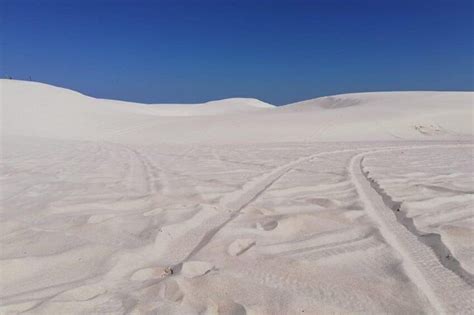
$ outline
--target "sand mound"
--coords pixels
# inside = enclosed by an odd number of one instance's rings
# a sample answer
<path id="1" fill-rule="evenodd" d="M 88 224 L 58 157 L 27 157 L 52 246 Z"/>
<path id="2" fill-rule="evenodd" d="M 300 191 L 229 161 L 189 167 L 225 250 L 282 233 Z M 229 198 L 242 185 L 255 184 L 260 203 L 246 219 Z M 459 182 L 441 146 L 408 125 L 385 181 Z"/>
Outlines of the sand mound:
<path id="1" fill-rule="evenodd" d="M 3 132 L 9 134 L 85 140 L 106 140 L 115 142 L 144 143 L 263 143 L 272 142 L 397 140 L 470 139 L 473 135 L 472 120 L 474 113 L 471 92 L 386 92 L 346 94 L 320 98 L 278 107 L 273 106 L 255 99 L 237 98 L 214 101 L 202 104 L 166 104 L 148 105 L 92 98 L 73 91 L 39 83 L 10 80 L 0 80 L 2 95 L 1 103 L 3 120 Z M 153 138 L 139 139 L 142 134 L 154 134 Z"/>

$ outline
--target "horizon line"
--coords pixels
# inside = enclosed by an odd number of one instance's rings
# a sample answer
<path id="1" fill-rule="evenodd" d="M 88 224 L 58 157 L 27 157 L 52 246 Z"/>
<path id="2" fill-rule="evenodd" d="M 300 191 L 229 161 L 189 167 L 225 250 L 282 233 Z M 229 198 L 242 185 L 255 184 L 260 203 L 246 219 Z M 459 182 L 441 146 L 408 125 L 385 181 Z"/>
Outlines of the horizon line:
<path id="1" fill-rule="evenodd" d="M 346 92 L 335 94 L 323 95 L 301 100 L 279 105 L 273 104 L 261 99 L 255 97 L 235 96 L 231 96 L 223 98 L 213 99 L 202 102 L 191 103 L 173 102 L 157 102 L 147 103 L 114 98 L 107 98 L 94 96 L 69 87 L 54 84 L 35 80 L 33 79 L 18 79 L 11 77 L 0 77 L 0 81 L 17 81 L 41 84 L 51 86 L 56 88 L 68 90 L 82 95 L 88 97 L 101 100 L 105 100 L 128 103 L 138 104 L 150 106 L 157 105 L 196 105 L 232 99 L 253 99 L 276 107 L 280 107 L 326 97 L 332 97 L 353 94 L 376 93 L 396 93 L 425 92 L 431 92 L 474 93 L 474 90 L 370 90 Z"/>

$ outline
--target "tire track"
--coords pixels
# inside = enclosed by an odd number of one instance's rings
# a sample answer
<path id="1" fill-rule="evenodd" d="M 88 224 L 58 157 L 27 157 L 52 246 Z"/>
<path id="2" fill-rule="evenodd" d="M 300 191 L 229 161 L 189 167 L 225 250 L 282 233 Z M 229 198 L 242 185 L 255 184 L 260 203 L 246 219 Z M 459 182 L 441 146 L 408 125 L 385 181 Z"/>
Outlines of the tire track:
<path id="1" fill-rule="evenodd" d="M 474 312 L 474 305 L 473 300 L 474 292 L 473 288 L 451 271 L 443 266 L 431 248 L 424 244 L 404 226 L 400 224 L 392 210 L 385 204 L 383 199 L 376 190 L 374 190 L 361 168 L 361 162 L 365 155 L 386 151 L 391 151 L 395 149 L 382 149 L 355 155 L 351 160 L 349 167 L 352 180 L 369 216 L 378 224 L 381 234 L 392 247 L 397 250 L 402 257 L 406 273 L 425 295 L 436 310 L 444 314 L 465 314 Z M 421 146 L 399 149 L 419 149 L 436 146 Z"/>
<path id="2" fill-rule="evenodd" d="M 398 222 L 402 225 L 414 235 L 415 235 L 420 242 L 431 248 L 438 258 L 438 259 L 442 265 L 456 274 L 468 284 L 474 287 L 474 276 L 471 274 L 462 267 L 459 262 L 449 249 L 443 242 L 440 235 L 436 233 L 423 233 L 418 230 L 414 223 L 413 219 L 407 216 L 405 212 L 399 211 L 402 204 L 401 202 L 394 201 L 391 196 L 387 194 L 376 180 L 369 176 L 369 172 L 363 172 L 363 163 L 364 159 L 362 158 L 360 166 L 363 173 L 366 179 L 374 190 L 379 194 L 387 207 L 393 211 Z"/>
<path id="3" fill-rule="evenodd" d="M 275 183 L 282 177 L 298 165 L 321 156 L 338 153 L 356 151 L 356 149 L 351 149 L 347 150 L 342 150 L 323 152 L 299 158 L 291 161 L 257 177 L 245 184 L 241 189 L 226 195 L 221 199 L 216 215 L 209 210 L 204 210 L 202 215 L 206 218 L 203 223 L 192 227 L 188 232 L 182 233 L 180 230 L 178 238 L 163 236 L 163 233 L 159 234 L 154 242 L 157 244 L 156 250 L 160 256 L 159 261 L 164 265 L 173 266 L 173 270 L 179 272 L 183 262 L 192 258 L 213 239 L 215 235 L 236 217 L 237 217 L 242 210 L 257 199 Z M 178 254 L 174 248 L 173 244 L 185 244 L 186 248 L 181 248 Z M 169 253 L 174 251 L 175 257 L 170 256 Z M 186 242 L 181 241 L 185 238 Z"/>
<path id="4" fill-rule="evenodd" d="M 243 209 L 256 200 L 276 182 L 282 177 L 302 163 L 321 157 L 335 154 L 353 152 L 367 151 L 367 149 L 342 149 L 337 150 L 322 152 L 298 158 L 275 168 L 249 181 L 240 189 L 236 191 L 225 195 L 220 201 L 219 207 L 214 207 L 214 214 L 209 205 L 203 205 L 206 209 L 200 210 L 204 212 L 200 215 L 207 218 L 198 225 L 194 225 L 186 232 L 181 231 L 181 228 L 176 227 L 178 231 L 176 237 L 172 236 L 173 231 L 168 231 L 168 236 L 164 236 L 163 233 L 158 234 L 155 241 L 156 247 L 157 260 L 163 265 L 172 266 L 174 271 L 179 272 L 183 263 L 193 257 L 211 241 L 215 235 L 236 217 L 238 216 Z M 178 253 L 176 249 L 177 245 L 182 245 Z M 173 251 L 174 256 L 168 254 Z M 184 237 L 187 241 L 181 241 Z M 182 244 L 186 244 L 184 249 Z"/>

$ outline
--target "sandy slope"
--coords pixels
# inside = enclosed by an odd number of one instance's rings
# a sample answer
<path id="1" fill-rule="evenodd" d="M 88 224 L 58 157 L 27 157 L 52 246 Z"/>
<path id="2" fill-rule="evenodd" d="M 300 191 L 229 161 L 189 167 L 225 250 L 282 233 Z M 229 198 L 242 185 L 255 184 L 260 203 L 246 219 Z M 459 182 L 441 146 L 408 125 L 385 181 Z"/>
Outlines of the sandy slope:
<path id="1" fill-rule="evenodd" d="M 134 143 L 142 140 L 143 144 L 156 143 L 247 143 L 308 141 L 391 140 L 469 139 L 473 134 L 473 93 L 463 92 L 393 92 L 350 94 L 322 98 L 280 107 L 274 107 L 254 99 L 230 99 L 198 105 L 168 105 L 152 106 L 122 102 L 98 100 L 68 90 L 37 83 L 8 80 L 1 80 L 0 85 L 2 92 L 2 105 L 4 130 L 14 134 L 85 140 L 108 140 Z M 144 139 L 137 139 L 136 133 L 155 135 Z"/>
<path id="2" fill-rule="evenodd" d="M 472 93 L 406 92 L 349 94 L 316 99 L 277 108 L 253 99 L 230 99 L 198 105 L 146 105 L 94 99 L 74 92 L 37 83 L 1 80 L 2 135 L 0 251 L 0 313 L 61 314 L 260 314 L 391 313 L 396 314 L 431 313 L 473 313 L 473 198 Z"/>

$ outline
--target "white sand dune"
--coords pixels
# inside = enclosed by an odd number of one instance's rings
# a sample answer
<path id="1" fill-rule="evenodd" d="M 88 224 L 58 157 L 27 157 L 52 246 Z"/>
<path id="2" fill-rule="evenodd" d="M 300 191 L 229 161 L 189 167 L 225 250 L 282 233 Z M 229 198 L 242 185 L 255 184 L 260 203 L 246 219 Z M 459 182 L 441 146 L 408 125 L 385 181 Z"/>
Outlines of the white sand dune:
<path id="1" fill-rule="evenodd" d="M 192 105 L 148 105 L 92 98 L 76 92 L 39 83 L 1 80 L 0 265 L 0 314 L 342 314 L 346 313 L 393 314 L 468 314 L 474 312 L 473 208 L 474 170 L 473 92 L 390 92 L 343 94 L 276 107 L 254 99 L 231 99 Z"/>
<path id="2" fill-rule="evenodd" d="M 155 143 L 246 143 L 310 141 L 399 140 L 468 139 L 474 134 L 472 123 L 473 115 L 473 92 L 388 92 L 349 94 L 330 97 L 325 97 L 280 107 L 275 107 L 254 99 L 230 99 L 195 105 L 147 105 L 94 99 L 69 90 L 49 86 L 44 84 L 9 80 L 2 80 L 2 113 L 8 119 L 3 119 L 5 131 L 14 134 L 85 140 L 108 140 L 137 143 L 136 133 L 155 135 L 141 140 L 142 144 Z"/>

